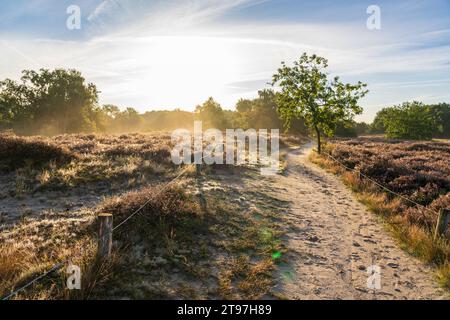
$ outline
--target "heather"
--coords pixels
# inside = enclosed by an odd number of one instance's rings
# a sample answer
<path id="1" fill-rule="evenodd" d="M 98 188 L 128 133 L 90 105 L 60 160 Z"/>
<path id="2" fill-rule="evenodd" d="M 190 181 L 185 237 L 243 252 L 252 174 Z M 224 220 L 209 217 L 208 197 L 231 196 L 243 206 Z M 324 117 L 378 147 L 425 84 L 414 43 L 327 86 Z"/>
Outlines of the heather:
<path id="1" fill-rule="evenodd" d="M 439 209 L 448 208 L 450 204 L 450 144 L 441 142 L 413 142 L 367 138 L 346 140 L 334 140 L 327 150 L 332 156 L 348 167 L 357 171 L 396 193 L 409 199 L 414 202 L 407 201 L 403 199 L 398 211 L 405 215 L 411 223 L 415 223 L 429 227 L 434 226 Z M 390 198 L 397 196 L 384 190 Z"/>

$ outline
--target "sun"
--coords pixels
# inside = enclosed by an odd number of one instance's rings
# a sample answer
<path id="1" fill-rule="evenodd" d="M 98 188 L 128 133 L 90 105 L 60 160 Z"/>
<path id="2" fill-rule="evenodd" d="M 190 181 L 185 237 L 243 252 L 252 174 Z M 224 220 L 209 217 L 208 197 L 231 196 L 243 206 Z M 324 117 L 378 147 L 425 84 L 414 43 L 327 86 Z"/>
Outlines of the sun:
<path id="1" fill-rule="evenodd" d="M 133 70 L 137 73 L 138 84 L 133 80 L 134 89 L 141 92 L 156 93 L 164 105 L 178 106 L 187 104 L 191 106 L 210 96 L 223 96 L 226 90 L 226 84 L 235 80 L 239 73 L 239 59 L 233 43 L 216 38 L 206 37 L 174 36 L 167 36 L 163 37 L 149 37 L 140 40 L 131 52 L 128 62 L 134 64 Z"/>

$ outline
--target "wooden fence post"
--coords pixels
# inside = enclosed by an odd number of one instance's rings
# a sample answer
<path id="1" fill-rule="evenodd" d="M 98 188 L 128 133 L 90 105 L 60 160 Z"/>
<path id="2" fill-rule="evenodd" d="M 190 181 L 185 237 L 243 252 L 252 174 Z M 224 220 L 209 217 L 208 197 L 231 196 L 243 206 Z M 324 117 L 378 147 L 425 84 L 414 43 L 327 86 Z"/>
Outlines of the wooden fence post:
<path id="1" fill-rule="evenodd" d="M 439 213 L 434 235 L 434 239 L 436 240 L 439 236 L 443 236 L 446 234 L 449 221 L 450 217 L 450 210 L 448 209 L 441 209 Z"/>
<path id="2" fill-rule="evenodd" d="M 98 250 L 98 254 L 101 259 L 107 259 L 111 256 L 112 246 L 113 222 L 113 215 L 106 213 L 102 213 L 98 215 L 99 223 L 99 237 Z"/>

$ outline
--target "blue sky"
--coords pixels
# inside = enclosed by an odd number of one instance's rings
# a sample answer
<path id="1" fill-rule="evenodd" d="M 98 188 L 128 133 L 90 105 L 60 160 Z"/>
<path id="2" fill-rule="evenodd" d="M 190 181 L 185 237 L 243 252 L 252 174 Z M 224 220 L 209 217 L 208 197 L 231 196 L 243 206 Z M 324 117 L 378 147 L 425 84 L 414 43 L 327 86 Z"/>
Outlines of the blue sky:
<path id="1" fill-rule="evenodd" d="M 412 100 L 419 100 L 430 103 L 450 101 L 450 0 L 401 0 L 397 1 L 329 0 L 304 1 L 300 0 L 145 0 L 0 0 L 0 78 L 19 78 L 21 69 L 66 67 L 80 69 L 88 80 L 96 83 L 101 93 L 101 103 L 112 103 L 124 107 L 134 107 L 141 111 L 179 108 L 191 110 L 211 95 L 226 108 L 231 109 L 240 97 L 253 98 L 258 90 L 265 87 L 281 61 L 292 62 L 303 52 L 316 53 L 330 59 L 330 74 L 339 75 L 346 81 L 363 81 L 369 84 L 370 93 L 361 103 L 366 110 L 360 120 L 370 121 L 381 107 Z M 366 26 L 367 15 L 366 10 L 369 5 L 378 5 L 381 10 L 381 30 L 368 30 Z M 68 30 L 66 8 L 71 5 L 78 5 L 81 10 L 81 30 Z"/>

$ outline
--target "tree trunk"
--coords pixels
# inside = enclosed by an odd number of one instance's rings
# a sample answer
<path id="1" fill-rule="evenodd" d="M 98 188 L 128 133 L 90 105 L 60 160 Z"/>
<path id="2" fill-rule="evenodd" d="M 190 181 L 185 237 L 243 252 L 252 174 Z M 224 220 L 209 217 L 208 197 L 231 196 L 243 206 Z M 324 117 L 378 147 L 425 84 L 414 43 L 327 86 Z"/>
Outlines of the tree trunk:
<path id="1" fill-rule="evenodd" d="M 317 137 L 318 149 L 318 153 L 321 154 L 321 138 L 320 131 L 316 126 L 315 128 Z"/>

